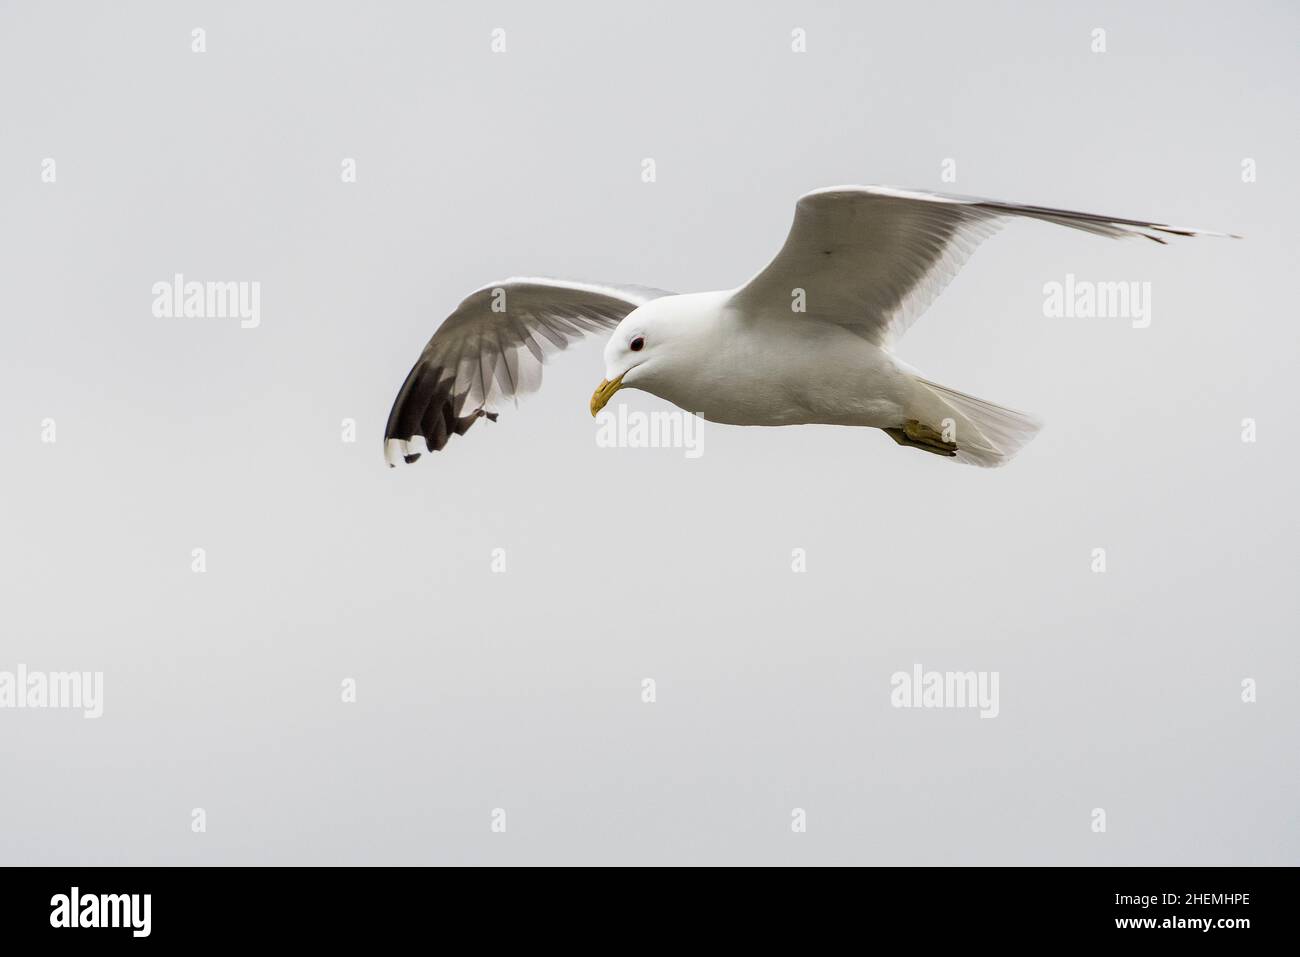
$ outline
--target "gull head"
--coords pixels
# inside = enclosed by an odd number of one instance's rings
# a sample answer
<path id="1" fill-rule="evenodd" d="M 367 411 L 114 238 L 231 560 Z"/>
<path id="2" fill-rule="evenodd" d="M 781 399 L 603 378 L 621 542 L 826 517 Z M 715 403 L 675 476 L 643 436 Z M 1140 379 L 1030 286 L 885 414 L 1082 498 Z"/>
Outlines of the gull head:
<path id="1" fill-rule="evenodd" d="M 604 350 L 606 376 L 592 395 L 589 408 L 594 418 L 620 388 L 640 388 L 653 392 L 647 387 L 656 373 L 661 371 L 670 362 L 674 344 L 680 337 L 674 321 L 675 313 L 671 306 L 673 300 L 685 298 L 673 296 L 649 302 L 628 314 L 615 329 Z"/>

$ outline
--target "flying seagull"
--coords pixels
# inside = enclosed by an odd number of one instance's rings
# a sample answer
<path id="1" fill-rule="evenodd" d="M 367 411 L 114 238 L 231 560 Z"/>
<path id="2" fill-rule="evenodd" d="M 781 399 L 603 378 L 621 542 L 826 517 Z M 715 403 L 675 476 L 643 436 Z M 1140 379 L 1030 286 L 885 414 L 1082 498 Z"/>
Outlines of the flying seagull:
<path id="1" fill-rule="evenodd" d="M 1041 428 L 1034 418 L 933 382 L 894 356 L 893 345 L 947 285 L 981 241 L 1011 218 L 1037 219 L 1109 238 L 1224 235 L 1150 222 L 881 186 L 844 186 L 815 190 L 798 199 L 792 227 L 780 252 L 762 271 L 737 289 L 681 295 L 646 287 L 518 277 L 484 286 L 470 294 L 434 333 L 397 394 L 385 431 L 385 455 L 390 466 L 418 461 L 423 450 L 438 451 L 484 416 L 496 422 L 498 403 L 537 390 L 545 358 L 587 334 L 613 330 L 604 350 L 605 376 L 589 402 L 594 417 L 618 390 L 635 387 L 716 423 L 771 426 L 817 423 L 880 428 L 899 444 L 978 466 L 999 466 L 1015 455 Z"/>

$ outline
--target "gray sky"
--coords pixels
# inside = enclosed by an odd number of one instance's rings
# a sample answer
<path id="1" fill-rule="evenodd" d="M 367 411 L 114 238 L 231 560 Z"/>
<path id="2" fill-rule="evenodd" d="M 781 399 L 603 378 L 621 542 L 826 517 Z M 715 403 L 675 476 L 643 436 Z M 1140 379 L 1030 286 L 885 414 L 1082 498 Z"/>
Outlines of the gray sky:
<path id="1" fill-rule="evenodd" d="M 1297 15 L 1291 4 L 1039 4 L 663 3 L 615 10 L 604 4 L 7 4 L 0 8 L 0 240 L 6 320 L 0 327 L 4 483 L 0 670 L 103 671 L 103 714 L 0 709 L 0 862 L 30 864 L 467 863 L 1300 864 L 1297 791 L 1296 407 Z M 686 292 L 741 284 L 778 249 L 802 191 L 854 181 L 928 188 L 1228 230 L 1246 241 L 1110 242 L 1046 225 L 1015 222 L 983 247 L 897 350 L 934 380 L 1045 418 L 1046 430 L 1006 469 L 984 472 L 897 447 L 880 432 L 824 427 L 771 430 L 705 426 L 705 450 L 598 448 L 586 401 L 604 372 L 596 340 L 551 364 L 541 393 L 407 470 L 382 467 L 381 430 L 397 388 L 433 329 L 470 289 L 516 273 L 640 283 Z M 1000 714 L 890 707 L 891 674 L 923 669 L 999 673 Z M 260 323 L 155 317 L 153 285 L 175 276 L 260 284 Z M 1152 323 L 1044 316 L 1045 283 L 1150 282 Z M 647 394 L 617 396 L 637 412 L 667 408 Z"/>

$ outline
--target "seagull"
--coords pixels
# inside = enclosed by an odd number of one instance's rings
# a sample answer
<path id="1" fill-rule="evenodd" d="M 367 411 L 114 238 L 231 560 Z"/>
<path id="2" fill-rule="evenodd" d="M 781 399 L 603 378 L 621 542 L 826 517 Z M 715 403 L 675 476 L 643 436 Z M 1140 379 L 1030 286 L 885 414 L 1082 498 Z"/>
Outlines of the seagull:
<path id="1" fill-rule="evenodd" d="M 953 278 L 979 244 L 1012 218 L 1039 220 L 1110 238 L 1142 237 L 1164 244 L 1168 236 L 1226 235 L 1150 222 L 884 186 L 841 186 L 814 190 L 799 198 L 790 232 L 776 257 L 747 283 L 735 289 L 686 294 L 639 286 L 515 277 L 473 291 L 435 331 L 397 394 L 385 431 L 385 458 L 390 466 L 418 461 L 424 451 L 439 451 L 482 418 L 497 421 L 499 404 L 537 390 L 545 360 L 586 335 L 613 330 L 604 350 L 605 375 L 588 403 L 593 417 L 623 388 L 647 391 L 713 423 L 754 426 L 783 426 L 815 423 L 880 429 L 900 445 L 975 466 L 992 467 L 1006 463 L 1041 429 L 1038 419 L 934 382 L 895 356 L 893 346 Z"/>

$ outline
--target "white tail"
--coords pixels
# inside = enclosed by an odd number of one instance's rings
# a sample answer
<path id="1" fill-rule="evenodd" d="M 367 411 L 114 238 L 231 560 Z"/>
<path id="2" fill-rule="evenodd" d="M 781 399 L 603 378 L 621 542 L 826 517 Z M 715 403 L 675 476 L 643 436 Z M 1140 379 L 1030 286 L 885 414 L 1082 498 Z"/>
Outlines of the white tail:
<path id="1" fill-rule="evenodd" d="M 1041 422 L 1026 414 L 966 394 L 918 377 L 917 381 L 957 414 L 955 441 L 957 445 L 956 461 L 984 467 L 997 467 L 1006 463 L 1035 436 L 1042 426 Z"/>

